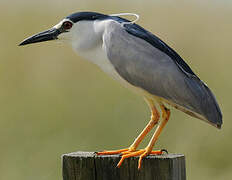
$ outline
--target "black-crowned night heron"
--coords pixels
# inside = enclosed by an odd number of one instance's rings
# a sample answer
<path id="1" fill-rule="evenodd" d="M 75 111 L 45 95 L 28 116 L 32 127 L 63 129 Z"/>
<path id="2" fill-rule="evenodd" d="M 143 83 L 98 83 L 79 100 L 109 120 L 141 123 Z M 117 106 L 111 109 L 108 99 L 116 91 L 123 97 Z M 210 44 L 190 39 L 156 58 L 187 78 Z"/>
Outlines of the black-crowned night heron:
<path id="1" fill-rule="evenodd" d="M 214 96 L 210 90 L 197 76 L 178 54 L 160 39 L 140 26 L 126 19 L 119 17 L 119 15 L 108 15 L 92 12 L 79 12 L 70 15 L 49 30 L 39 33 L 24 40 L 20 45 L 23 45 L 45 41 L 56 40 L 66 42 L 71 45 L 78 54 L 96 64 L 104 71 L 123 84 L 144 97 L 151 110 L 151 119 L 144 129 L 135 140 L 129 148 L 112 151 L 105 151 L 97 153 L 99 154 L 122 154 L 122 158 L 118 164 L 118 168 L 126 157 L 140 156 L 138 167 L 141 167 L 142 158 L 150 154 L 162 154 L 162 150 L 156 151 L 152 151 L 153 147 L 170 116 L 170 110 L 163 104 L 168 104 L 192 116 L 202 120 L 218 128 L 221 128 L 222 122 L 222 114 Z M 145 149 L 137 150 L 137 147 L 147 134 L 159 121 L 160 117 L 159 112 L 156 108 L 157 104 L 162 112 L 162 119 L 154 133 L 149 143 Z"/>

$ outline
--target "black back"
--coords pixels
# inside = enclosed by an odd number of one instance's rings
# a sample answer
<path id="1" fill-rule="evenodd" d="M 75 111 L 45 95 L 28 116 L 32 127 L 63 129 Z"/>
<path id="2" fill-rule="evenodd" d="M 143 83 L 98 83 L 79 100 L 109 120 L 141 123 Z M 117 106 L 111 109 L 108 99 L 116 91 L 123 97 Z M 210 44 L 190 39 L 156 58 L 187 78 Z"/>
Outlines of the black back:
<path id="1" fill-rule="evenodd" d="M 146 30 L 142 27 L 137 24 L 133 23 L 134 24 L 124 24 L 124 26 L 127 32 L 146 41 L 155 47 L 169 56 L 178 66 L 184 73 L 187 73 L 191 75 L 196 76 L 194 72 L 191 69 L 179 55 L 170 47 L 160 39 L 156 36 L 150 32 Z M 131 22 L 126 19 L 119 17 L 114 17 L 113 15 L 112 19 L 114 19 L 119 22 Z"/>
<path id="2" fill-rule="evenodd" d="M 105 19 L 109 17 L 108 15 L 100 14 L 102 13 L 90 12 L 76 12 L 78 13 L 74 13 L 66 17 L 66 18 L 71 20 L 71 21 L 75 23 L 82 20 L 94 20 L 101 19 Z"/>

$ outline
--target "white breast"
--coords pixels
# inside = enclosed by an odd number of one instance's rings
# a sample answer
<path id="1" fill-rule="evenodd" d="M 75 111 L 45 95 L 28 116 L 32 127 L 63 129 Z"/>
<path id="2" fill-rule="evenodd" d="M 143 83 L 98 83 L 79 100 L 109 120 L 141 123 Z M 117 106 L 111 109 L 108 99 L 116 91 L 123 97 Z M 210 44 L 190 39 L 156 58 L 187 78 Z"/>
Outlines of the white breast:
<path id="1" fill-rule="evenodd" d="M 78 52 L 79 55 L 95 64 L 99 67 L 106 73 L 119 82 L 124 86 L 139 94 L 143 96 L 149 96 L 151 95 L 147 92 L 138 87 L 133 86 L 130 84 L 120 76 L 111 63 L 108 59 L 105 51 L 104 51 L 103 47 L 99 45 L 95 48 L 87 51 Z"/>
<path id="2" fill-rule="evenodd" d="M 125 81 L 117 72 L 111 63 L 108 59 L 106 53 L 103 48 L 102 45 L 99 44 L 98 46 L 92 49 L 80 52 L 78 52 L 78 54 L 87 60 L 90 61 L 95 64 L 99 67 L 106 73 L 115 79 L 119 81 Z"/>
<path id="3" fill-rule="evenodd" d="M 147 92 L 146 92 L 140 88 L 134 86 L 129 83 L 120 76 L 111 63 L 107 56 L 102 39 L 103 31 L 104 33 L 104 28 L 107 23 L 110 23 L 109 19 L 108 21 L 94 22 L 81 22 L 77 27 L 76 32 L 79 31 L 72 36 L 76 36 L 75 41 L 72 41 L 72 46 L 74 50 L 77 54 L 81 56 L 85 59 L 90 61 L 98 66 L 106 73 L 122 84 L 126 87 L 131 89 L 136 92 L 143 95 L 143 96 L 147 96 Z M 81 26 L 80 30 L 78 30 L 80 26 Z"/>

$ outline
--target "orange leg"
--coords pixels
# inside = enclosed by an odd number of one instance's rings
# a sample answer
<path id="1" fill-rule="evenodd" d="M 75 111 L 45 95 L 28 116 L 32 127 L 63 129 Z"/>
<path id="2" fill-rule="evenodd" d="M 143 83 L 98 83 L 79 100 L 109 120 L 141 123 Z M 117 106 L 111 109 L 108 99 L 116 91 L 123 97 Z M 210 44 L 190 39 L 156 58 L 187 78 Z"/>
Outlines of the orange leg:
<path id="1" fill-rule="evenodd" d="M 158 122 L 160 116 L 158 111 L 155 106 L 153 101 L 150 99 L 146 99 L 147 102 L 151 110 L 151 119 L 147 125 L 139 135 L 134 141 L 130 147 L 125 149 L 116 150 L 112 151 L 109 151 L 97 152 L 97 155 L 101 155 L 118 154 L 128 154 L 128 153 L 136 151 L 137 148 L 141 142 L 145 137 Z M 153 153 L 155 153 L 154 151 Z"/>
<path id="2" fill-rule="evenodd" d="M 141 163 L 143 158 L 148 155 L 151 154 L 162 154 L 162 150 L 160 151 L 152 151 L 154 145 L 158 138 L 161 133 L 162 130 L 166 124 L 169 119 L 170 115 L 170 110 L 165 107 L 161 102 L 160 105 L 162 112 L 162 119 L 161 123 L 157 128 L 148 145 L 145 149 L 134 152 L 127 153 L 124 155 L 122 157 L 120 161 L 117 166 L 118 167 L 120 167 L 125 158 L 141 155 L 140 156 L 138 164 L 138 169 L 142 168 L 141 167 Z"/>
<path id="3" fill-rule="evenodd" d="M 153 101 L 149 99 L 146 99 L 147 102 L 151 110 L 151 119 L 147 125 L 140 134 L 135 140 L 131 146 L 129 147 L 129 151 L 133 152 L 134 151 L 135 151 L 141 142 L 145 137 L 158 122 L 160 117 L 158 110 L 157 110 Z"/>
<path id="4" fill-rule="evenodd" d="M 152 150 L 154 146 L 154 145 L 158 139 L 158 138 L 167 122 L 168 122 L 170 115 L 170 110 L 166 108 L 163 104 L 160 105 L 162 112 L 162 119 L 163 119 L 161 123 L 157 128 L 150 141 L 148 145 L 145 149 L 146 151 L 141 155 L 139 159 L 138 167 L 140 170 L 142 160 L 144 157 L 150 154 L 151 154 Z"/>

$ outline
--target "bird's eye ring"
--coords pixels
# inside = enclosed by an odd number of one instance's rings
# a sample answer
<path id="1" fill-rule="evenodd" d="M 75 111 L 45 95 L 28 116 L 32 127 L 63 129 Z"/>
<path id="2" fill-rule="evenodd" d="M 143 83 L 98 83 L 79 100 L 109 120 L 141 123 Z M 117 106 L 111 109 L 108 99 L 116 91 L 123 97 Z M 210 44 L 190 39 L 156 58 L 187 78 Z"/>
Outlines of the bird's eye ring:
<path id="1" fill-rule="evenodd" d="M 65 30 L 70 29 L 71 29 L 73 24 L 69 21 L 65 21 L 62 25 L 62 26 Z"/>

